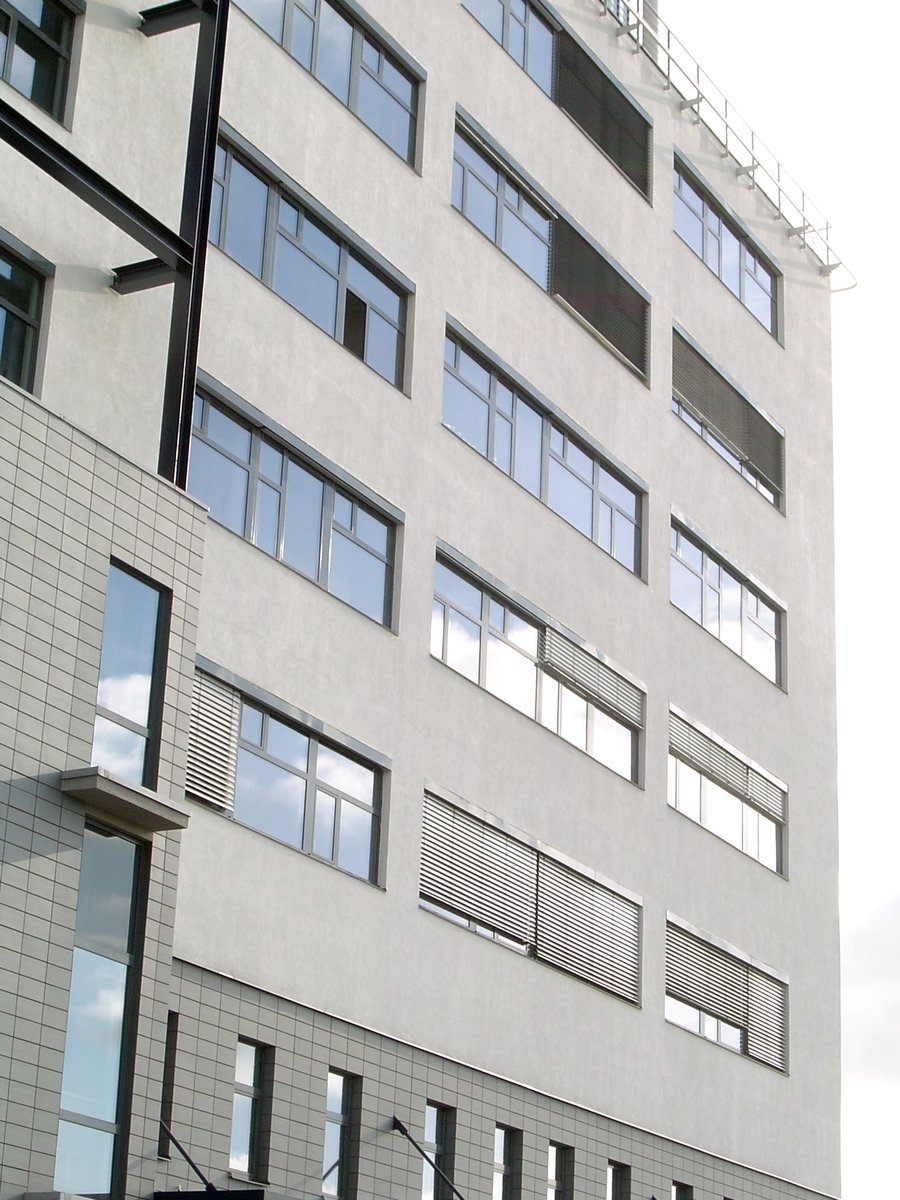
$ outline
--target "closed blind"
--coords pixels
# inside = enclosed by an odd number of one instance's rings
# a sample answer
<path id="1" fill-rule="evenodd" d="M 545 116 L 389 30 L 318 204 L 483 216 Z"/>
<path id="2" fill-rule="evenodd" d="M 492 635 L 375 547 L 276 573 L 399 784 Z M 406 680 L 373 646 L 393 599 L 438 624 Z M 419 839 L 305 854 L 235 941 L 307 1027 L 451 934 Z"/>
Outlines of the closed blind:
<path id="1" fill-rule="evenodd" d="M 785 819 L 786 793 L 770 780 L 701 732 L 675 713 L 670 712 L 669 722 L 670 747 L 676 754 L 707 776 L 741 797 L 745 798 L 768 815 L 781 822 Z"/>
<path id="2" fill-rule="evenodd" d="M 189 733 L 185 788 L 188 793 L 207 802 L 234 809 L 234 787 L 239 718 L 240 696 L 235 690 L 207 675 L 198 671 L 195 676 Z"/>
<path id="3" fill-rule="evenodd" d="M 643 727 L 643 692 L 608 666 L 549 627 L 541 629 L 539 645 L 539 660 L 542 667 L 564 682 L 574 685 L 579 692 L 637 728 Z"/>

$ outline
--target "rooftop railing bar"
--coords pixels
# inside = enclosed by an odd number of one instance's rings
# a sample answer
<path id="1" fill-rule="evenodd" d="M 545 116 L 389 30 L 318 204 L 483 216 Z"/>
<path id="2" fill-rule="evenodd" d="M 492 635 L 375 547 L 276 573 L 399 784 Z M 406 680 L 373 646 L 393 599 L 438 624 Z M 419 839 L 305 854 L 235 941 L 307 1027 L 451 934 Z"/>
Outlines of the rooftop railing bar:
<path id="1" fill-rule="evenodd" d="M 665 78 L 666 86 L 674 89 L 682 98 L 681 107 L 709 129 L 736 163 L 738 176 L 744 176 L 764 194 L 787 224 L 789 236 L 795 237 L 817 257 L 822 274 L 831 275 L 840 268 L 849 281 L 847 286 L 855 286 L 855 279 L 838 257 L 830 244 L 831 225 L 775 156 L 754 132 L 659 16 L 652 5 L 641 0 L 596 0 L 600 7 L 620 24 L 619 36 L 631 38 L 635 52 L 643 51 Z"/>

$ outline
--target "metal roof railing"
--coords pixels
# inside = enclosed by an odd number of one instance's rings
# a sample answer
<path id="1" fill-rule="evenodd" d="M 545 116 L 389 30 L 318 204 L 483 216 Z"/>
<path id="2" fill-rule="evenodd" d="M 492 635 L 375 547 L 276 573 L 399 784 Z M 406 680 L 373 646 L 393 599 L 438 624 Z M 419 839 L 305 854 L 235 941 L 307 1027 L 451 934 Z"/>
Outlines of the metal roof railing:
<path id="1" fill-rule="evenodd" d="M 643 51 L 664 77 L 666 88 L 672 88 L 681 98 L 680 107 L 706 126 L 736 163 L 738 176 L 744 176 L 764 194 L 787 225 L 788 236 L 796 238 L 817 257 L 822 274 L 833 276 L 837 271 L 848 280 L 846 287 L 855 286 L 856 279 L 832 249 L 830 224 L 776 157 L 758 137 L 664 22 L 659 17 L 654 6 L 647 0 L 597 0 L 598 5 L 619 24 L 618 37 L 632 40 L 635 53 Z"/>

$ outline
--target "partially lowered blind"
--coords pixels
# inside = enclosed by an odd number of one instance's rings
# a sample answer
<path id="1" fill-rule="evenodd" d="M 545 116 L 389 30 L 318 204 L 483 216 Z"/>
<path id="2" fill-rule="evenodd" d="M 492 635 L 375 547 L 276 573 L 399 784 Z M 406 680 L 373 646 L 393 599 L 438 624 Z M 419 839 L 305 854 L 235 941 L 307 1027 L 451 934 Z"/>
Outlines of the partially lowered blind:
<path id="1" fill-rule="evenodd" d="M 666 956 L 666 992 L 674 997 L 737 1026 L 745 1031 L 747 1055 L 782 1070 L 786 1067 L 786 988 L 781 982 L 670 923 L 667 927 Z"/>
<path id="2" fill-rule="evenodd" d="M 587 698 L 595 701 L 602 707 L 638 728 L 643 727 L 643 692 L 604 663 L 549 627 L 541 629 L 539 645 L 539 663 L 562 682 L 572 685 Z"/>
<path id="3" fill-rule="evenodd" d="M 670 712 L 669 721 L 670 748 L 677 755 L 708 777 L 745 799 L 778 821 L 785 822 L 786 792 L 772 781 L 738 757 L 708 737 L 674 712 Z"/>
<path id="4" fill-rule="evenodd" d="M 738 457 L 744 460 L 780 495 L 784 488 L 784 439 L 781 433 L 760 413 L 681 336 L 673 330 L 673 390 L 680 399 L 731 448 Z"/>
<path id="5" fill-rule="evenodd" d="M 538 883 L 538 932 L 537 957 L 633 1002 L 638 1002 L 640 991 L 640 923 L 638 906 L 624 897 L 542 855 L 539 860 Z"/>
<path id="6" fill-rule="evenodd" d="M 529 945 L 535 942 L 536 854 L 530 848 L 459 809 L 426 795 L 425 799 L 421 878 L 421 892 L 423 896 Z"/>
<path id="7" fill-rule="evenodd" d="M 235 690 L 199 670 L 195 675 L 190 723 L 185 786 L 186 792 L 202 800 L 230 808 L 234 806 L 234 789 L 240 703 L 240 696 Z"/>
<path id="8" fill-rule="evenodd" d="M 649 195 L 651 127 L 635 106 L 568 33 L 561 31 L 556 35 L 557 55 L 557 103 L 645 195 Z"/>
<path id="9" fill-rule="evenodd" d="M 648 361 L 649 303 L 593 246 L 564 220 L 559 218 L 554 221 L 552 240 L 552 275 L 551 292 L 560 296 L 590 325 L 608 341 L 642 376 L 646 376 Z"/>

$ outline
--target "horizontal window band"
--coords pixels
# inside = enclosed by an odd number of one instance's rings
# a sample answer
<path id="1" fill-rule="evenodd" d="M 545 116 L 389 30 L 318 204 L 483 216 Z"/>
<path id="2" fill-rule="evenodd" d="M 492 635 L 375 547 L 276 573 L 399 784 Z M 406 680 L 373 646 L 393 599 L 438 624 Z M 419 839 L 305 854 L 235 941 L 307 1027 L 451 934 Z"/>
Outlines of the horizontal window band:
<path id="1" fill-rule="evenodd" d="M 782 823 L 785 819 L 787 794 L 785 789 L 779 786 L 741 757 L 708 737 L 674 712 L 669 713 L 669 741 L 672 752 L 710 778 Z"/>

